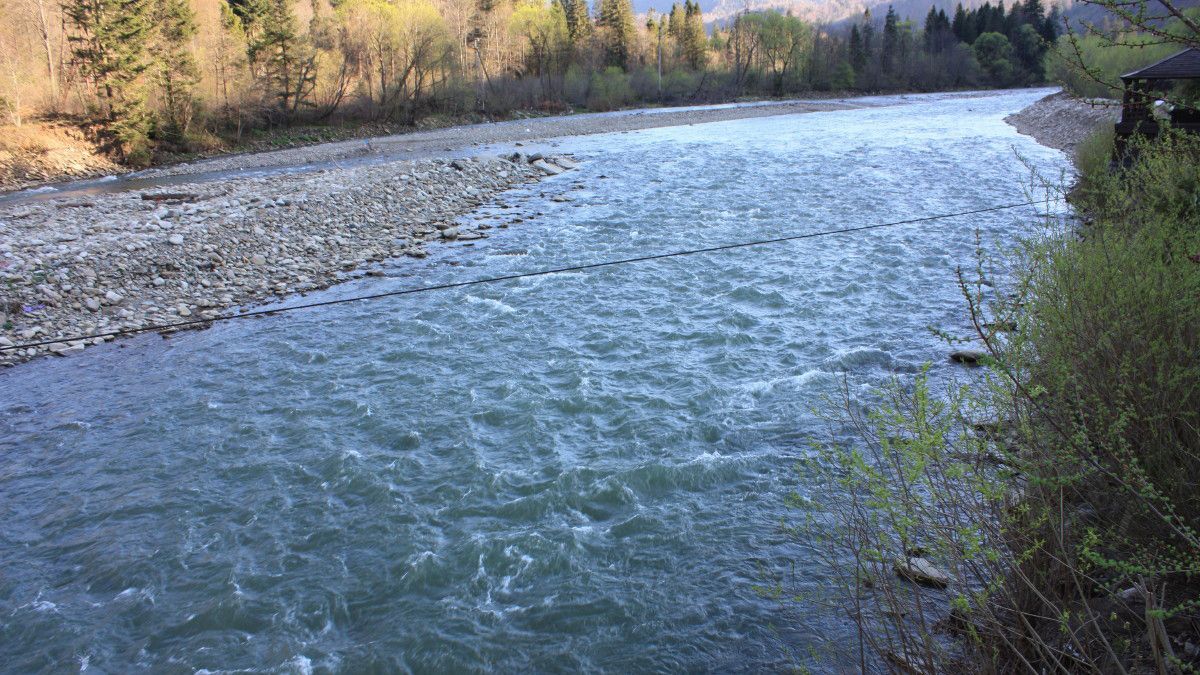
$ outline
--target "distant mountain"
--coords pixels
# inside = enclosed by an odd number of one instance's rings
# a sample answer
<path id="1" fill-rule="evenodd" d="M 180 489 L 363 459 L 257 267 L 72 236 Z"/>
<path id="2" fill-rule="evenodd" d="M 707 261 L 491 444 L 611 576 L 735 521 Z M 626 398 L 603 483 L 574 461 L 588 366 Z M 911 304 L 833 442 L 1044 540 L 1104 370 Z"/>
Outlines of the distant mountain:
<path id="1" fill-rule="evenodd" d="M 877 20 L 881 21 L 889 4 L 893 6 L 900 18 L 921 22 L 932 5 L 951 14 L 960 0 L 845 0 L 699 0 L 706 23 L 724 24 L 742 11 L 760 11 L 774 9 L 785 12 L 790 11 L 795 15 L 810 22 L 824 24 L 836 24 L 860 16 L 868 6 Z M 1074 22 L 1083 21 L 1097 23 L 1104 21 L 1107 16 L 1103 8 L 1074 0 L 1044 0 L 1046 6 L 1056 5 Z M 673 0 L 633 0 L 635 9 L 639 14 L 651 9 L 661 12 L 669 10 Z M 1178 0 L 1177 5 L 1183 8 L 1200 6 L 1200 0 Z M 971 8 L 981 6 L 985 0 L 961 0 L 964 7 Z M 1014 0 L 1007 0 L 1006 5 L 1011 6 Z"/>
<path id="2" fill-rule="evenodd" d="M 774 9 L 785 12 L 790 11 L 795 15 L 809 22 L 824 24 L 833 24 L 861 16 L 865 9 L 870 8 L 875 19 L 881 22 L 890 4 L 900 18 L 919 22 L 923 21 L 931 6 L 951 14 L 959 2 L 968 9 L 984 5 L 984 0 L 716 0 L 711 9 L 705 12 L 706 21 L 722 23 L 748 8 L 752 11 Z M 1009 0 L 1006 5 L 1013 3 Z"/>
<path id="3" fill-rule="evenodd" d="M 723 23 L 743 11 L 761 11 L 773 9 L 785 12 L 789 11 L 809 22 L 827 24 L 858 16 L 868 7 L 881 19 L 890 3 L 902 18 L 923 19 L 931 5 L 951 12 L 959 0 L 855 0 L 699 0 L 706 22 Z M 672 0 L 634 0 L 635 11 L 642 13 L 651 8 L 659 12 L 669 11 Z M 983 4 L 984 0 L 962 0 L 963 7 L 973 7 Z"/>
<path id="4" fill-rule="evenodd" d="M 967 9 L 983 5 L 985 0 L 699 0 L 706 25 L 725 25 L 741 12 L 773 10 L 789 12 L 809 22 L 848 30 L 849 22 L 861 16 L 865 9 L 870 8 L 875 20 L 880 26 L 890 4 L 902 19 L 909 19 L 921 25 L 931 6 L 942 9 L 951 15 L 959 1 Z M 1077 0 L 1042 0 L 1046 7 L 1057 5 L 1077 30 L 1082 30 L 1085 23 L 1103 25 L 1111 18 L 1102 7 Z M 660 12 L 668 12 L 674 0 L 633 0 L 635 12 L 642 14 L 651 9 Z M 1183 8 L 1200 7 L 1200 0 L 1176 0 L 1176 6 Z M 1005 4 L 1010 7 L 1021 0 L 1006 0 Z"/>

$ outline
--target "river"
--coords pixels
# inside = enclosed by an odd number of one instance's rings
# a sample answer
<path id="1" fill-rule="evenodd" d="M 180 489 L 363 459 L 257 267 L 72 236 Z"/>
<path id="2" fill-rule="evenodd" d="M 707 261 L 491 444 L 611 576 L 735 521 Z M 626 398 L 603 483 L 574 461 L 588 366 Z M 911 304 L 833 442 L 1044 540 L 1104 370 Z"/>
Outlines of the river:
<path id="1" fill-rule="evenodd" d="M 987 247 L 1000 250 L 1034 229 L 1034 210 L 1027 208 L 814 239 L 301 311 L 173 336 L 135 338 L 0 373 L 0 671 L 300 672 L 647 671 L 835 670 L 846 656 L 855 627 L 826 606 L 832 580 L 811 543 L 787 536 L 779 526 L 790 492 L 819 501 L 837 496 L 797 466 L 828 433 L 813 411 L 843 383 L 862 400 L 893 376 L 909 378 L 930 361 L 937 381 L 971 374 L 944 362 L 947 348 L 927 327 L 969 332 L 953 270 L 973 266 L 977 229 Z M 308 296 L 309 301 L 967 210 L 1026 200 L 1031 167 L 1053 178 L 1070 169 L 1066 157 L 1018 134 L 1001 120 L 1048 92 L 1018 91 L 971 98 L 913 97 L 902 105 L 749 119 L 562 140 L 557 150 L 575 152 L 581 168 L 507 194 L 473 217 L 494 224 L 523 220 L 483 241 L 437 246 L 425 261 L 399 260 L 386 278 L 363 278 Z M 753 586 L 783 574 L 801 598 L 783 602 L 761 596 Z"/>

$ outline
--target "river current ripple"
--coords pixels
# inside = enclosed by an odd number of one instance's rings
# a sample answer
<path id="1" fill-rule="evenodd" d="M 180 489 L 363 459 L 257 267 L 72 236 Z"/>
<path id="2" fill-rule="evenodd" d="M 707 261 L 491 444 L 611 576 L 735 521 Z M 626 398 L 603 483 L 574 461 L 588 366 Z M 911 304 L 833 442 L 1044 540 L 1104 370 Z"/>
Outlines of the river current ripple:
<path id="1" fill-rule="evenodd" d="M 824 500 L 831 491 L 795 467 L 827 431 L 812 410 L 846 383 L 857 398 L 932 361 L 937 379 L 964 372 L 944 363 L 946 348 L 926 327 L 968 332 L 953 270 L 973 264 L 977 228 L 987 246 L 1008 246 L 1035 221 L 1028 209 L 296 312 L 163 339 L 146 336 L 0 372 L 0 665 L 1 670 L 373 672 L 774 670 L 794 665 L 834 669 L 855 630 L 818 603 L 832 580 L 808 543 L 788 538 L 778 527 L 789 492 Z M 398 261 L 388 278 L 361 278 L 305 299 L 325 299 L 986 207 L 1025 199 L 1031 166 L 1054 178 L 1067 169 L 1066 157 L 1017 134 L 1001 120 L 1048 92 L 1020 91 L 971 98 L 911 97 L 898 106 L 763 118 L 564 140 L 558 150 L 576 152 L 582 168 L 511 193 L 473 217 L 494 224 L 523 220 L 483 241 L 438 247 L 426 261 Z M 754 592 L 765 576 L 786 575 L 802 598 L 785 604 Z"/>

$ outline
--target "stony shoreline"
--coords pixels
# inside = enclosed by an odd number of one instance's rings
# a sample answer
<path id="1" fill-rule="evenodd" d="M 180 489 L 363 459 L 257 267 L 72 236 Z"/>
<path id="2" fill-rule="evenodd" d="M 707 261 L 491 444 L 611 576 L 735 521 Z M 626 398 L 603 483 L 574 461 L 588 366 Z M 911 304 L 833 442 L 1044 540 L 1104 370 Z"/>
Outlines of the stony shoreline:
<path id="1" fill-rule="evenodd" d="M 500 144 L 533 144 L 558 138 L 631 131 L 668 126 L 689 125 L 749 118 L 858 108 L 863 106 L 844 100 L 830 99 L 769 101 L 723 107 L 704 106 L 669 109 L 653 108 L 600 113 L 582 113 L 443 127 L 393 135 L 326 143 L 260 152 L 224 155 L 194 162 L 168 165 L 139 172 L 137 176 L 152 178 L 255 169 L 360 160 L 369 155 L 402 159 L 410 158 L 443 157 L 450 153 L 471 153 L 479 151 L 479 147 Z"/>
<path id="2" fill-rule="evenodd" d="M 494 199 L 500 192 L 576 167 L 571 158 L 512 155 L 506 157 L 484 156 L 467 159 L 428 159 L 218 182 L 196 183 L 143 192 L 126 192 L 0 207 L 0 347 L 64 338 L 54 344 L 0 352 L 0 365 L 11 365 L 45 354 L 64 355 L 113 338 L 68 341 L 71 336 L 144 328 L 151 325 L 214 318 L 235 308 L 267 302 L 333 285 L 372 264 L 403 256 L 424 257 L 427 242 L 485 237 L 486 224 L 461 231 L 455 220 Z"/>
<path id="3" fill-rule="evenodd" d="M 1030 136 L 1043 145 L 1060 150 L 1074 157 L 1077 146 L 1103 125 L 1116 123 L 1120 109 L 1117 101 L 1099 101 L 1089 102 L 1074 97 L 1064 92 L 1059 92 L 1043 98 L 1019 112 L 1006 117 L 1005 121 L 1022 134 Z"/>
<path id="4" fill-rule="evenodd" d="M 196 181 L 150 190 L 0 205 L 0 347 L 54 340 L 50 344 L 17 350 L 0 348 L 0 367 L 48 354 L 67 354 L 110 339 L 70 340 L 72 336 L 140 329 L 155 325 L 211 319 L 231 311 L 326 287 L 364 273 L 370 265 L 406 256 L 424 257 L 427 242 L 484 238 L 487 224 L 460 231 L 455 221 L 509 189 L 575 167 L 571 158 L 515 155 L 500 157 L 401 159 L 391 161 L 219 181 Z M 447 129 L 374 140 L 376 151 L 392 153 L 401 148 L 444 155 L 448 147 L 535 139 L 851 107 L 842 101 L 786 102 L 763 106 L 634 113 L 611 117 L 577 116 Z M 1088 105 L 1056 93 L 1005 120 L 1045 145 L 1062 148 L 1085 137 L 1103 117 L 1081 113 Z M 359 144 L 334 143 L 169 167 L 161 171 L 174 175 L 309 163 L 361 153 Z"/>

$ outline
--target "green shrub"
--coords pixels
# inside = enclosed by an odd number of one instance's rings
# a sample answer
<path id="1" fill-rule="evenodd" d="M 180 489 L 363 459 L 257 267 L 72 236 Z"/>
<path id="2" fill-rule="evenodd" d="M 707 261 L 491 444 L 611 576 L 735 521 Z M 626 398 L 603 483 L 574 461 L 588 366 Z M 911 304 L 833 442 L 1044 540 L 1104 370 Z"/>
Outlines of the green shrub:
<path id="1" fill-rule="evenodd" d="M 1100 127 L 1076 147 L 1075 162 L 1079 171 L 1080 179 L 1080 189 L 1086 189 L 1085 184 L 1090 182 L 1096 177 L 1102 177 L 1106 175 L 1113 158 L 1115 128 L 1111 125 L 1105 124 Z"/>
<path id="2" fill-rule="evenodd" d="M 994 289 L 964 277 L 962 288 L 971 318 L 989 354 L 984 378 L 940 396 L 930 390 L 924 376 L 891 385 L 868 414 L 845 403 L 841 422 L 857 429 L 860 443 L 825 453 L 828 482 L 846 491 L 828 506 L 837 525 L 829 553 L 843 585 L 843 609 L 863 625 L 863 638 L 880 660 L 903 670 L 934 673 L 955 668 L 981 672 L 1196 672 L 1200 656 L 1184 651 L 1200 608 L 1200 139 L 1170 132 L 1159 139 L 1135 142 L 1133 163 L 1110 170 L 1111 136 L 1096 135 L 1080 151 L 1081 180 L 1072 197 L 1085 222 L 1050 219 L 1043 235 L 1025 241 L 1014 266 L 1019 272 L 1011 289 Z M 897 579 L 894 560 L 927 557 L 953 579 L 947 590 L 921 588 Z M 956 646 L 939 637 L 938 626 L 962 638 Z"/>
<path id="3" fill-rule="evenodd" d="M 663 95 L 664 99 L 675 102 L 683 102 L 688 100 L 696 94 L 700 84 L 701 74 L 676 68 L 665 74 L 663 80 Z"/>
<path id="4" fill-rule="evenodd" d="M 587 108 L 598 111 L 607 111 L 616 109 L 629 104 L 634 100 L 634 95 L 629 83 L 629 78 L 623 70 L 611 65 L 602 72 L 594 74 L 591 80 L 589 94 L 587 98 Z"/>
<path id="5" fill-rule="evenodd" d="M 1122 36 L 1123 45 L 1112 45 L 1099 36 L 1090 35 L 1083 37 L 1077 37 L 1073 44 L 1070 36 L 1063 36 L 1048 56 L 1049 78 L 1059 83 L 1069 92 L 1081 97 L 1121 98 L 1120 75 L 1143 67 L 1177 52 L 1179 46 L 1158 44 L 1159 40 L 1151 36 L 1139 35 Z M 1078 67 L 1080 60 L 1087 70 Z"/>

